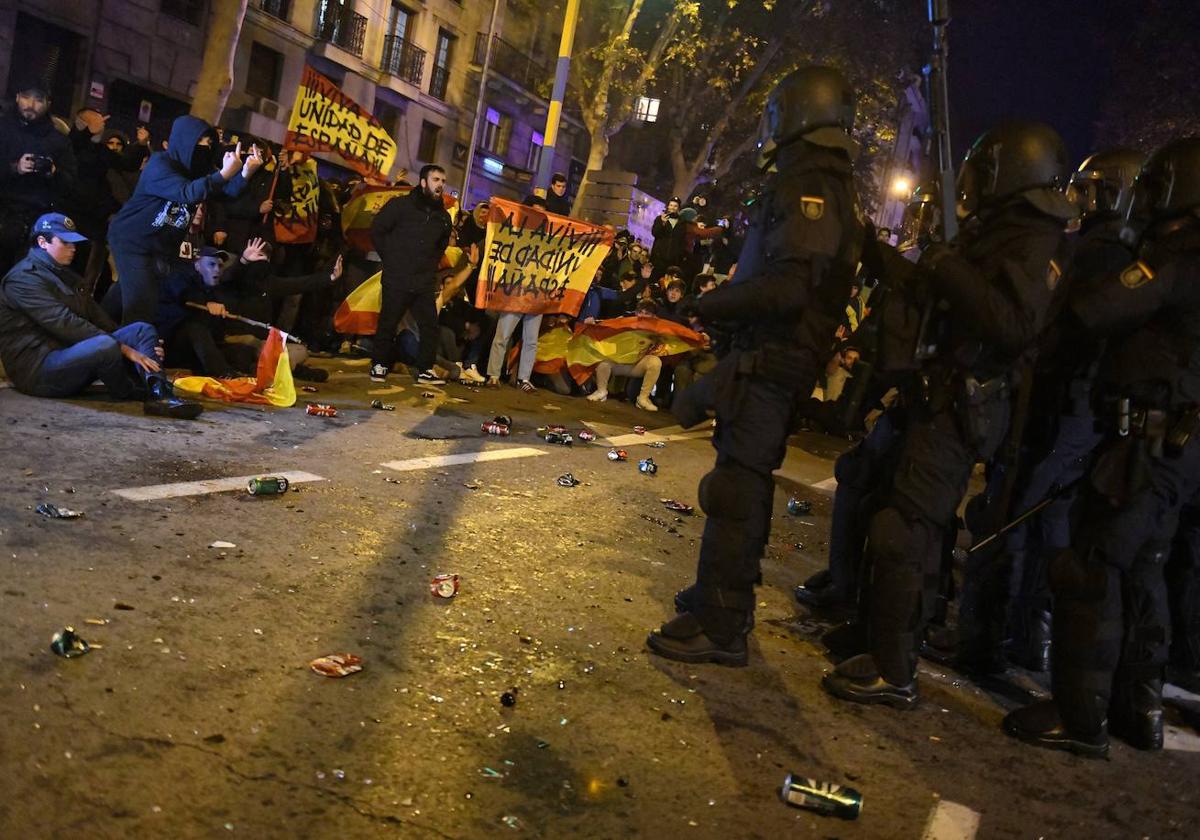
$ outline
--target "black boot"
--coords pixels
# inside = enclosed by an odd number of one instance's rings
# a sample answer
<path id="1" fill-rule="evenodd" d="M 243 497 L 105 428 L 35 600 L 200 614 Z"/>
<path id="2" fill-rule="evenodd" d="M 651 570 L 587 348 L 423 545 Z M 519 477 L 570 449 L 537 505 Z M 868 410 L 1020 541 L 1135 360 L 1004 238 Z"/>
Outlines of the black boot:
<path id="1" fill-rule="evenodd" d="M 1127 685 L 1117 685 L 1109 709 L 1109 732 L 1137 749 L 1149 751 L 1162 750 L 1164 741 L 1162 695 L 1163 684 L 1161 679 L 1139 680 Z"/>
<path id="2" fill-rule="evenodd" d="M 843 617 L 854 610 L 854 605 L 848 593 L 835 585 L 829 570 L 822 570 L 794 589 L 794 597 L 799 605 L 813 611 L 833 614 Z"/>
<path id="3" fill-rule="evenodd" d="M 855 621 L 841 624 L 831 629 L 822 636 L 821 641 L 834 658 L 847 659 L 868 652 L 868 639 L 866 625 L 860 621 Z"/>
<path id="4" fill-rule="evenodd" d="M 665 658 L 688 663 L 713 663 L 731 666 L 745 666 L 748 662 L 748 653 L 745 634 L 738 634 L 726 641 L 714 640 L 707 635 L 698 618 L 690 612 L 683 612 L 648 636 L 647 645 L 652 652 Z"/>
<path id="5" fill-rule="evenodd" d="M 1015 631 L 1007 646 L 1007 654 L 1014 664 L 1035 672 L 1042 673 L 1050 671 L 1052 616 L 1047 610 L 1035 610 L 1015 620 Z"/>
<path id="6" fill-rule="evenodd" d="M 171 383 L 162 376 L 151 376 L 146 379 L 146 394 L 143 406 L 145 415 L 168 417 L 176 419 L 194 419 L 202 413 L 203 408 L 200 403 L 186 400 L 175 397 Z"/>
<path id="7" fill-rule="evenodd" d="M 880 704 L 903 710 L 915 709 L 919 699 L 915 671 L 907 684 L 899 685 L 890 682 L 881 675 L 871 654 L 861 654 L 843 662 L 832 672 L 823 678 L 822 687 L 830 694 L 841 699 L 862 704 Z"/>
<path id="8" fill-rule="evenodd" d="M 1043 700 L 1013 711 L 1006 715 L 1003 721 L 1004 731 L 1011 736 L 1028 743 L 1050 749 L 1059 749 L 1090 758 L 1106 758 L 1110 749 L 1107 734 L 1103 724 L 1099 732 L 1087 734 L 1072 733 L 1061 719 L 1054 700 Z"/>

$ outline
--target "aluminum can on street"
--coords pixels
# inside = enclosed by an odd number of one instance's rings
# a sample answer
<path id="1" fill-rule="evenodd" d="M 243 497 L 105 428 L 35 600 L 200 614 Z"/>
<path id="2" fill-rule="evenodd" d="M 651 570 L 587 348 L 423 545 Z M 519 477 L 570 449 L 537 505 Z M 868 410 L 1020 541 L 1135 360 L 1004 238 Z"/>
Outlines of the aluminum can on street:
<path id="1" fill-rule="evenodd" d="M 459 576 L 456 574 L 439 574 L 432 579 L 430 587 L 432 594 L 436 597 L 448 599 L 457 595 L 459 590 Z"/>
<path id="2" fill-rule="evenodd" d="M 290 482 L 283 476 L 261 476 L 252 478 L 248 482 L 248 490 L 251 495 L 261 496 L 282 494 L 287 492 Z"/>
<path id="3" fill-rule="evenodd" d="M 486 434 L 497 436 L 508 436 L 511 434 L 509 426 L 493 421 L 491 422 L 486 422 L 481 425 L 481 431 Z"/>
<path id="4" fill-rule="evenodd" d="M 326 417 L 333 417 L 337 415 L 337 411 L 336 407 L 330 404 L 310 403 L 306 405 L 306 414 L 310 415 Z"/>
<path id="5" fill-rule="evenodd" d="M 857 790 L 831 783 L 819 781 L 792 773 L 786 777 L 781 790 L 781 798 L 787 804 L 829 816 L 834 816 L 849 820 L 857 819 L 862 810 L 862 794 Z"/>
<path id="6" fill-rule="evenodd" d="M 638 468 L 641 473 L 649 475 L 653 475 L 657 473 L 658 467 L 652 458 L 647 458 L 639 461 Z"/>

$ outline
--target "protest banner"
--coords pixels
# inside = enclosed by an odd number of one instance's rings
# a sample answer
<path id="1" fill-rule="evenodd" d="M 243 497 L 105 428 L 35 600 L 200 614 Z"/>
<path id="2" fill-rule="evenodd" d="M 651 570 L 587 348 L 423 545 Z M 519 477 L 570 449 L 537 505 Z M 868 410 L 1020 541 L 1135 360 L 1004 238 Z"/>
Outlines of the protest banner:
<path id="1" fill-rule="evenodd" d="M 281 244 L 302 244 L 314 242 L 318 231 L 318 213 L 320 189 L 316 161 L 308 157 L 298 165 L 291 168 L 290 175 L 291 190 L 289 195 L 284 197 L 275 216 L 274 225 L 277 242 Z"/>
<path id="2" fill-rule="evenodd" d="M 510 312 L 577 315 L 596 272 L 612 247 L 614 234 L 612 230 L 493 196 L 490 203 L 486 237 L 476 296 L 478 307 L 490 310 Z"/>
<path id="3" fill-rule="evenodd" d="M 308 152 L 336 152 L 351 167 L 364 176 L 384 180 L 396 159 L 397 146 L 378 120 L 369 111 L 347 96 L 330 80 L 306 64 L 289 122 L 284 149 Z"/>
<path id="4" fill-rule="evenodd" d="M 707 345 L 705 336 L 674 322 L 651 316 L 624 316 L 587 325 L 578 322 L 573 330 L 565 326 L 554 326 L 540 334 L 534 373 L 552 374 L 564 371 L 579 384 L 587 382 L 600 362 L 606 361 L 616 364 L 635 364 L 650 350 L 669 365 Z M 510 358 L 510 366 L 516 364 L 518 348 L 514 348 Z"/>

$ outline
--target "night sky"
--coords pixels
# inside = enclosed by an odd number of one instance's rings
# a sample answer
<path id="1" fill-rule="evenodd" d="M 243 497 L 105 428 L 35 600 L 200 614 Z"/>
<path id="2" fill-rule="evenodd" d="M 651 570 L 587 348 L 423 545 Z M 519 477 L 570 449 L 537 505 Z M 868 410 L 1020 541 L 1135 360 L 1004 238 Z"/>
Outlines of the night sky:
<path id="1" fill-rule="evenodd" d="M 1093 150 L 1094 128 L 1106 87 L 1111 77 L 1111 55 L 1121 46 L 1122 36 L 1136 24 L 1137 0 L 960 0 L 951 0 L 950 71 L 951 128 L 957 160 L 976 137 L 1001 119 L 1016 117 L 1038 119 L 1053 125 L 1063 136 L 1073 161 L 1078 162 Z"/>

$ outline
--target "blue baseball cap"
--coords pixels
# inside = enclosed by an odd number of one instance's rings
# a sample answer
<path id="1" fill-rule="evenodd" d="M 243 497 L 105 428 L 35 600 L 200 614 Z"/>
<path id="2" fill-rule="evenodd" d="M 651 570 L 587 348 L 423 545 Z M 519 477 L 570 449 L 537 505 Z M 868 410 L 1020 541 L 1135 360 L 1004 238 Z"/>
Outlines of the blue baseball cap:
<path id="1" fill-rule="evenodd" d="M 48 240 L 51 236 L 56 236 L 63 241 L 73 243 L 87 241 L 87 237 L 79 233 L 74 222 L 67 216 L 57 213 L 51 213 L 40 216 L 34 224 L 31 232 L 33 236 L 45 236 Z"/>

